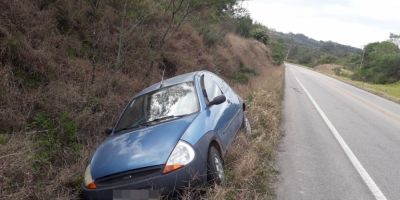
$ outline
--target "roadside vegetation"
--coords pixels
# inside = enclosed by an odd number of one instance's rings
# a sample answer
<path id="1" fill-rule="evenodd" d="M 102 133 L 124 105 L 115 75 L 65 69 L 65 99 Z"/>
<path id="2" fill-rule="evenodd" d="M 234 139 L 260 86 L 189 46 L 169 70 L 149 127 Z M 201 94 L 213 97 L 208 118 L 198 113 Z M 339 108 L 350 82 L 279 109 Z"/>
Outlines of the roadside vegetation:
<path id="1" fill-rule="evenodd" d="M 275 199 L 274 186 L 278 173 L 275 163 L 275 158 L 276 150 L 280 137 L 281 104 L 283 95 L 284 73 L 284 68 L 275 65 L 269 60 L 258 60 L 258 64 L 255 65 L 258 75 L 252 78 L 245 84 L 234 84 L 234 88 L 245 100 L 247 104 L 247 109 L 246 114 L 249 118 L 252 130 L 251 135 L 246 135 L 245 131 L 241 131 L 226 155 L 225 169 L 227 182 L 224 186 L 220 186 L 216 185 L 210 188 L 205 188 L 195 189 L 189 188 L 185 193 L 181 195 L 183 200 L 206 199 L 220 200 L 253 199 Z"/>
<path id="2" fill-rule="evenodd" d="M 286 60 L 293 63 L 297 63 L 303 65 L 311 67 L 322 64 L 339 64 L 353 67 L 358 64 L 361 59 L 362 50 L 360 49 L 345 45 L 340 44 L 330 41 L 318 41 L 308 37 L 302 34 L 286 33 L 282 33 L 274 30 L 269 30 L 270 40 L 273 41 L 279 41 L 283 44 Z"/>
<path id="3" fill-rule="evenodd" d="M 0 199 L 79 199 L 84 170 L 91 155 L 100 142 L 106 137 L 104 130 L 112 125 L 131 96 L 151 84 L 160 81 L 163 70 L 166 78 L 187 72 L 205 69 L 224 77 L 247 100 L 249 117 L 253 128 L 253 136 L 239 136 L 233 149 L 229 152 L 227 164 L 228 185 L 208 189 L 201 198 L 220 199 L 256 198 L 269 199 L 273 198 L 272 181 L 276 172 L 273 166 L 274 148 L 279 135 L 280 101 L 284 70 L 278 66 L 285 59 L 282 44 L 271 41 L 266 27 L 253 22 L 246 10 L 242 9 L 237 0 L 119 0 L 42 0 L 38 1 L 22 0 L 16 1 L 0 0 L 0 126 Z M 193 199 L 197 195 L 187 195 Z"/>
<path id="4" fill-rule="evenodd" d="M 361 81 L 356 81 L 347 79 L 348 83 L 349 83 L 357 87 L 364 89 L 373 93 L 381 96 L 393 101 L 400 103 L 400 82 L 387 84 L 377 84 L 369 83 Z"/>
<path id="5" fill-rule="evenodd" d="M 393 101 L 400 103 L 400 81 L 395 83 L 385 84 L 380 84 L 370 83 L 363 81 L 354 80 L 352 79 L 354 72 L 340 65 L 329 64 L 320 65 L 312 68 L 317 71 L 328 75 L 357 87 L 386 98 Z"/>
<path id="6" fill-rule="evenodd" d="M 274 186 L 278 172 L 274 162 L 277 145 L 280 137 L 281 104 L 283 92 L 283 85 L 284 73 L 283 68 L 275 67 L 260 70 L 260 76 L 253 78 L 249 84 L 245 86 L 236 86 L 236 90 L 239 91 L 240 95 L 245 98 L 248 105 L 247 113 L 252 127 L 252 134 L 250 137 L 242 133 L 236 141 L 233 147 L 228 153 L 227 161 L 228 173 L 228 183 L 226 187 L 222 188 L 218 188 L 211 193 L 211 199 L 275 199 Z M 220 195 L 224 193 L 228 194 L 225 197 Z"/>
<path id="7" fill-rule="evenodd" d="M 368 44 L 364 49 L 364 57 L 363 62 L 357 70 L 357 68 L 353 70 L 354 72 L 352 79 L 357 80 L 373 83 L 382 84 L 388 83 L 392 83 L 400 81 L 400 50 L 398 45 L 391 41 L 386 41 L 382 42 L 377 42 Z"/>
<path id="8" fill-rule="evenodd" d="M 350 52 L 342 51 L 347 55 L 337 55 L 338 50 L 344 47 L 336 44 L 327 46 L 322 49 L 329 50 L 330 51 L 321 51 L 326 55 L 313 54 L 310 62 L 303 62 L 297 59 L 294 59 L 290 56 L 295 49 L 298 54 L 298 49 L 292 48 L 288 55 L 289 55 L 288 61 L 304 65 L 326 74 L 335 75 L 335 77 L 361 88 L 382 96 L 394 101 L 400 102 L 400 47 L 400 35 L 394 34 L 390 34 L 389 38 L 387 41 L 371 43 L 365 46 L 363 50 L 352 50 L 349 47 Z M 307 48 L 317 41 L 303 38 L 304 43 L 301 48 Z M 305 59 L 308 54 L 300 53 Z"/>
<path id="9" fill-rule="evenodd" d="M 242 49 L 242 52 L 237 52 L 236 55 L 245 61 L 239 69 L 238 73 L 245 74 L 250 78 L 245 82 L 235 82 L 231 83 L 240 96 L 244 98 L 247 106 L 246 113 L 250 121 L 252 132 L 250 136 L 243 131 L 239 133 L 238 137 L 227 154 L 225 166 L 226 166 L 227 183 L 224 187 L 218 186 L 206 190 L 205 199 L 214 199 L 218 200 L 227 199 L 275 199 L 274 186 L 278 172 L 275 163 L 275 155 L 278 142 L 280 138 L 281 102 L 282 102 L 284 81 L 284 68 L 279 66 L 273 58 L 261 56 L 264 51 L 271 51 L 259 43 L 249 43 L 234 37 L 235 41 L 231 41 L 234 49 Z M 195 194 L 189 192 L 185 199 L 197 199 Z M 248 59 L 256 56 L 259 59 Z M 244 66 L 252 66 L 250 69 Z"/>

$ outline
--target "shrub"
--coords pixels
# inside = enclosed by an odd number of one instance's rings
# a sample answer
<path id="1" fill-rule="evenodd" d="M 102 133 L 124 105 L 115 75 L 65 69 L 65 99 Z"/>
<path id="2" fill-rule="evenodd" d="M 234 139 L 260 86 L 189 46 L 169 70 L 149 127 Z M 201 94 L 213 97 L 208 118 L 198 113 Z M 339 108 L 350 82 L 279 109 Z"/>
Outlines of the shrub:
<path id="1" fill-rule="evenodd" d="M 33 156 L 33 166 L 35 170 L 42 170 L 46 165 L 51 164 L 58 166 L 62 164 L 66 161 L 71 161 L 76 159 L 79 154 L 79 151 L 81 147 L 80 143 L 78 142 L 77 131 L 77 126 L 75 122 L 70 119 L 66 111 L 59 116 L 57 118 L 53 119 L 49 116 L 43 113 L 39 113 L 33 118 L 33 122 L 31 123 L 30 128 L 36 130 L 36 137 L 34 138 L 34 142 L 36 150 Z"/>
<path id="2" fill-rule="evenodd" d="M 270 38 L 268 34 L 268 28 L 261 24 L 255 23 L 253 26 L 253 28 L 250 33 L 253 38 L 261 42 L 266 45 L 267 45 L 270 40 Z"/>
<path id="3" fill-rule="evenodd" d="M 247 75 L 243 73 L 237 72 L 236 72 L 233 78 L 233 80 L 237 82 L 237 83 L 244 84 L 248 83 L 249 79 Z"/>
<path id="4" fill-rule="evenodd" d="M 6 144 L 7 140 L 7 138 L 5 134 L 0 134 L 0 145 L 2 145 Z"/>
<path id="5" fill-rule="evenodd" d="M 237 83 L 244 84 L 248 83 L 249 79 L 249 76 L 254 76 L 259 74 L 254 70 L 254 69 L 246 67 L 242 62 L 240 62 L 240 66 L 238 71 L 234 73 L 233 80 L 237 82 Z"/>
<path id="6" fill-rule="evenodd" d="M 284 60 L 285 56 L 285 53 L 283 43 L 282 41 L 275 41 L 271 43 L 272 57 L 273 61 L 277 64 L 282 64 Z"/>
<path id="7" fill-rule="evenodd" d="M 220 32 L 218 32 L 215 28 L 209 27 L 201 30 L 201 33 L 203 36 L 204 41 L 207 46 L 211 46 L 222 43 L 224 36 L 225 35 Z"/>
<path id="8" fill-rule="evenodd" d="M 302 57 L 297 61 L 301 64 L 308 65 L 312 63 L 312 59 L 311 55 L 306 55 Z"/>
<path id="9" fill-rule="evenodd" d="M 375 83 L 391 83 L 396 82 L 400 80 L 400 49 L 394 44 L 390 42 L 378 42 L 369 44 L 365 48 L 365 53 L 364 64 L 361 68 L 356 71 L 352 77 L 354 79 Z"/>
<path id="10" fill-rule="evenodd" d="M 317 64 L 330 64 L 334 63 L 338 60 L 337 57 L 330 55 L 325 55 L 321 57 L 317 62 Z"/>
<path id="11" fill-rule="evenodd" d="M 266 31 L 259 29 L 257 29 L 253 31 L 251 35 L 252 37 L 266 45 L 267 45 L 269 41 L 269 37 Z"/>
<path id="12" fill-rule="evenodd" d="M 236 19 L 236 33 L 244 37 L 250 37 L 251 35 L 251 31 L 253 23 L 252 19 L 247 15 L 243 16 L 241 16 L 237 18 Z"/>
<path id="13" fill-rule="evenodd" d="M 335 75 L 340 76 L 341 76 L 341 68 L 339 67 L 335 67 L 337 68 L 333 68 L 333 70 L 335 74 Z"/>

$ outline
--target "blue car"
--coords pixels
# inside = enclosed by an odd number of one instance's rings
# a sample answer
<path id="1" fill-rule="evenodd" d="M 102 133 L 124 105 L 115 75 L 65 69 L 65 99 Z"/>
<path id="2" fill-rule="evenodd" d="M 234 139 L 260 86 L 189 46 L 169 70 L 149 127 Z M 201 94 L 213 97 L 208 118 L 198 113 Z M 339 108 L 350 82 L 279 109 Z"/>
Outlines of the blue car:
<path id="1" fill-rule="evenodd" d="M 132 98 L 121 115 L 115 126 L 107 131 L 110 135 L 97 149 L 86 169 L 83 188 L 83 194 L 86 199 L 111 199 L 123 191 L 155 191 L 161 195 L 169 195 L 190 185 L 201 184 L 209 182 L 222 183 L 224 179 L 223 159 L 225 154 L 245 120 L 245 105 L 242 99 L 219 77 L 209 71 L 199 71 L 174 77 L 148 87 Z"/>

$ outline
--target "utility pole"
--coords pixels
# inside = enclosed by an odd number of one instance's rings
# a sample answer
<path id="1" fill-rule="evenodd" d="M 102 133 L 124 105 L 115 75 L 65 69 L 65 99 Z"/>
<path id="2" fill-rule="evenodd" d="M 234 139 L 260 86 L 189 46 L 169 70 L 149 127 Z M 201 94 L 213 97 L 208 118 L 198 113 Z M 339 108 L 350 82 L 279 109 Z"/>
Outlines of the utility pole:
<path id="1" fill-rule="evenodd" d="M 290 45 L 288 51 L 286 55 L 285 60 L 287 60 L 291 50 L 292 46 L 293 45 Z"/>
<path id="2" fill-rule="evenodd" d="M 287 61 L 291 50 L 293 46 L 293 40 L 292 36 L 289 40 L 290 44 L 287 46 L 289 46 L 288 51 L 286 55 L 285 60 Z"/>

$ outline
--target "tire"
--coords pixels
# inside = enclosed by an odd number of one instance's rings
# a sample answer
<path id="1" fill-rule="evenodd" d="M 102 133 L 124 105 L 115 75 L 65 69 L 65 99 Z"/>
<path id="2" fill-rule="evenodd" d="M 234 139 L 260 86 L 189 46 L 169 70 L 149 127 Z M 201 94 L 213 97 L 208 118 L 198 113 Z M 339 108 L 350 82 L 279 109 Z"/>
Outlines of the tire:
<path id="1" fill-rule="evenodd" d="M 208 165 L 207 163 L 208 169 L 208 179 L 209 183 L 213 183 L 221 185 L 225 183 L 225 177 L 223 165 L 223 161 L 218 150 L 213 146 L 211 146 L 209 150 L 208 157 Z"/>
<path id="2" fill-rule="evenodd" d="M 252 133 L 252 131 L 250 123 L 245 113 L 243 116 L 242 128 L 246 135 L 251 135 Z"/>

